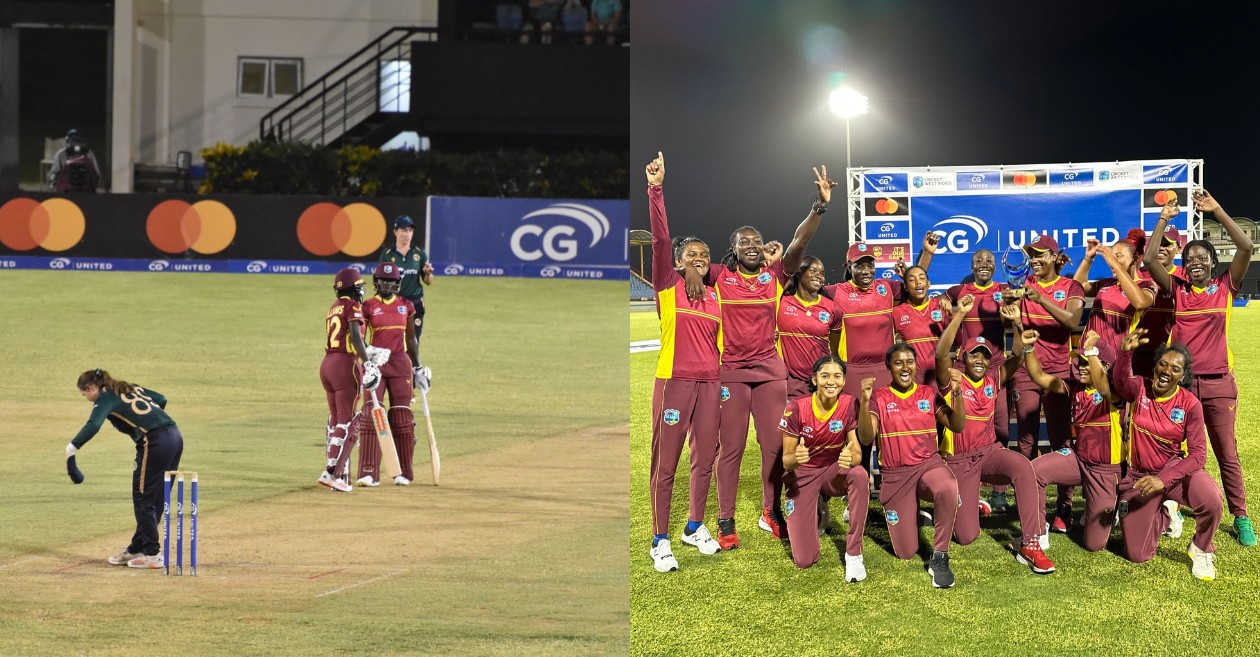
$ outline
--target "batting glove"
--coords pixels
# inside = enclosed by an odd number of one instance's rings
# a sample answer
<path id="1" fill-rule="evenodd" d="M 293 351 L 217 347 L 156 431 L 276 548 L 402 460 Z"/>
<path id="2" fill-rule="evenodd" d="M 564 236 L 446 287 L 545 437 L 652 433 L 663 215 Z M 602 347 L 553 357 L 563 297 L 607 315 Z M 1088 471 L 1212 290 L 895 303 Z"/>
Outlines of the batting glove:
<path id="1" fill-rule="evenodd" d="M 366 349 L 366 353 L 368 357 L 368 361 L 379 367 L 387 363 L 392 353 L 390 349 L 368 346 Z"/>
<path id="2" fill-rule="evenodd" d="M 432 373 L 430 368 L 421 366 L 413 369 L 413 383 L 416 388 L 427 392 L 430 389 L 432 381 Z"/>
<path id="3" fill-rule="evenodd" d="M 381 374 L 378 366 L 373 361 L 368 361 L 364 366 L 364 374 L 362 379 L 362 383 L 365 389 L 370 390 L 374 390 L 379 384 L 381 380 Z"/>

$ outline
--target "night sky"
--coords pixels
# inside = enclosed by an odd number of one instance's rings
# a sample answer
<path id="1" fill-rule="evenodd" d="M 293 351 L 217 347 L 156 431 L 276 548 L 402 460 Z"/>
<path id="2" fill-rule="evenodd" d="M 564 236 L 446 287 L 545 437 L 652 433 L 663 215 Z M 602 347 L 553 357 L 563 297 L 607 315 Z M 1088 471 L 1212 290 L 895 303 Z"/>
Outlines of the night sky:
<path id="1" fill-rule="evenodd" d="M 1233 216 L 1260 217 L 1252 158 L 1260 155 L 1260 47 L 1260 10 L 1237 3 L 1057 3 L 707 0 L 678 2 L 638 0 L 631 5 L 634 30 L 631 107 L 632 227 L 648 228 L 642 167 L 661 149 L 667 157 L 666 197 L 674 234 L 694 233 L 709 242 L 715 261 L 726 251 L 730 232 L 744 223 L 758 226 L 768 238 L 788 241 L 813 199 L 811 165 L 825 164 L 841 185 L 809 251 L 827 262 L 829 282 L 839 280 L 847 230 L 843 207 L 844 123 L 825 106 L 837 74 L 870 97 L 870 113 L 852 119 L 853 166 L 1006 165 L 1172 158 L 1204 159 L 1204 184 Z"/>

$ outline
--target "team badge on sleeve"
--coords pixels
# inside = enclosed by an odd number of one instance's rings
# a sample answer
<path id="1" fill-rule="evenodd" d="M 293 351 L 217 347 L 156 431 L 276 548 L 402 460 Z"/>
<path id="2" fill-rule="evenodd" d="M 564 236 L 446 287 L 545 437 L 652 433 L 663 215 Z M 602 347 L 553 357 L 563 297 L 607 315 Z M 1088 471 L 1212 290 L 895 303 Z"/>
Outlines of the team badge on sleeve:
<path id="1" fill-rule="evenodd" d="M 665 423 L 672 426 L 677 424 L 680 420 L 680 412 L 676 409 L 666 409 L 663 413 L 663 419 Z"/>
<path id="2" fill-rule="evenodd" d="M 918 401 L 917 408 L 922 412 L 929 412 L 931 409 L 931 405 L 929 401 L 924 399 Z"/>
<path id="3" fill-rule="evenodd" d="M 1058 302 L 1063 302 L 1066 298 L 1066 293 L 1062 290 L 1056 290 L 1053 295 L 1054 300 Z"/>
<path id="4" fill-rule="evenodd" d="M 833 420 L 829 422 L 828 427 L 830 431 L 834 433 L 838 433 L 842 431 L 844 427 L 843 420 Z"/>
<path id="5" fill-rule="evenodd" d="M 830 313 L 824 310 L 819 312 L 818 317 L 819 321 L 823 323 L 828 323 L 831 317 Z"/>
<path id="6" fill-rule="evenodd" d="M 729 400 L 730 396 L 729 390 L 727 386 L 721 386 L 721 401 L 724 402 Z"/>
<path id="7" fill-rule="evenodd" d="M 895 510 L 886 510 L 886 518 L 888 526 L 895 526 L 899 521 L 899 516 Z"/>
<path id="8" fill-rule="evenodd" d="M 780 421 L 779 426 L 781 430 L 786 432 L 788 429 L 788 415 L 785 415 Z"/>
<path id="9" fill-rule="evenodd" d="M 771 273 L 766 272 L 762 272 L 758 277 L 758 282 L 764 284 L 768 284 L 772 279 Z"/>
<path id="10" fill-rule="evenodd" d="M 1184 421 L 1185 414 L 1183 409 L 1179 407 L 1172 409 L 1169 417 L 1172 422 L 1180 424 Z"/>
<path id="11" fill-rule="evenodd" d="M 1059 454 L 1066 456 L 1070 456 L 1071 452 L 1070 448 L 1065 447 L 1058 450 L 1057 450 Z"/>
<path id="12" fill-rule="evenodd" d="M 943 320 L 943 313 L 939 310 L 933 310 L 930 315 L 932 321 L 939 322 Z"/>

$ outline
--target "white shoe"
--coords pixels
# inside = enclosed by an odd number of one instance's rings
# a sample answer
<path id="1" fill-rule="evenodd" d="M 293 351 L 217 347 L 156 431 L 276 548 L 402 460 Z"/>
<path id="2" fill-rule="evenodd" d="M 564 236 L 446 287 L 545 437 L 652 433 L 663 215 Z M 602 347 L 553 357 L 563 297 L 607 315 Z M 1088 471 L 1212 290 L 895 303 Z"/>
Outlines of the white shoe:
<path id="1" fill-rule="evenodd" d="M 1214 553 L 1210 553 L 1204 552 L 1191 543 L 1187 552 L 1192 560 L 1192 575 L 1201 580 L 1206 581 L 1211 581 L 1215 579 L 1216 575 L 1216 570 L 1214 564 Z"/>
<path id="2" fill-rule="evenodd" d="M 1043 528 L 1043 532 L 1039 535 L 1038 540 L 1040 548 L 1044 552 L 1050 548 L 1050 540 L 1049 523 L 1044 523 Z"/>
<path id="3" fill-rule="evenodd" d="M 842 517 L 842 522 L 846 524 L 850 523 L 850 514 L 849 510 L 847 506 L 843 512 Z"/>
<path id="4" fill-rule="evenodd" d="M 371 487 L 376 487 L 380 485 L 378 481 L 374 480 L 371 476 L 364 476 L 355 483 L 360 486 Z"/>
<path id="5" fill-rule="evenodd" d="M 1171 538 L 1180 538 L 1183 532 L 1184 519 L 1179 510 L 1178 502 L 1172 500 L 1165 500 L 1162 504 L 1167 510 L 1170 517 L 1170 522 L 1169 526 L 1162 534 Z"/>
<path id="6" fill-rule="evenodd" d="M 139 555 L 127 562 L 127 566 L 131 568 L 146 569 L 159 569 L 163 568 L 162 554 L 149 556 L 145 555 Z"/>
<path id="7" fill-rule="evenodd" d="M 934 525 L 934 519 L 932 514 L 924 510 L 919 510 L 918 515 L 918 527 L 928 527 Z"/>
<path id="8" fill-rule="evenodd" d="M 655 571 L 664 573 L 678 570 L 678 563 L 672 552 L 669 539 L 662 539 L 650 550 L 650 554 L 653 560 Z"/>
<path id="9" fill-rule="evenodd" d="M 127 565 L 129 561 L 137 557 L 144 556 L 140 553 L 132 553 L 125 549 L 117 555 L 113 555 L 108 558 L 108 563 L 115 565 Z"/>
<path id="10" fill-rule="evenodd" d="M 689 535 L 685 533 L 682 534 L 681 539 L 684 544 L 690 545 L 698 548 L 701 554 L 708 556 L 715 554 L 720 551 L 720 545 L 712 538 L 711 534 L 704 525 L 700 525 L 695 532 Z"/>
<path id="11" fill-rule="evenodd" d="M 410 486 L 411 481 L 401 475 L 395 477 L 393 481 L 394 485 L 401 486 Z"/>
<path id="12" fill-rule="evenodd" d="M 863 555 L 850 555 L 846 553 L 844 558 L 845 560 L 845 579 L 847 582 L 854 583 L 865 580 L 867 575 L 864 565 L 864 559 Z"/>
<path id="13" fill-rule="evenodd" d="M 318 483 L 339 492 L 351 492 L 352 486 L 343 480 L 335 478 L 325 470 L 320 476 Z"/>

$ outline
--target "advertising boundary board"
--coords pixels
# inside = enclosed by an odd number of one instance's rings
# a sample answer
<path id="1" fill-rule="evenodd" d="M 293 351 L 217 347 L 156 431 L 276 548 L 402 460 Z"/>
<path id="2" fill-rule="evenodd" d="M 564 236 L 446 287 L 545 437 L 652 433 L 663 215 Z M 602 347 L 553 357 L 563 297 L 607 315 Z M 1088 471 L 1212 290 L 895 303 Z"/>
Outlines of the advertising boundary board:
<path id="1" fill-rule="evenodd" d="M 877 248 L 877 276 L 893 277 L 892 267 L 898 259 L 914 263 L 926 232 L 933 231 L 942 237 L 930 269 L 933 290 L 939 292 L 970 277 L 970 255 L 978 248 L 990 248 L 1000 261 L 1007 249 L 1017 251 L 1038 234 L 1051 234 L 1075 264 L 1082 261 L 1086 240 L 1092 237 L 1107 245 L 1124 238 L 1129 228 L 1140 227 L 1149 234 L 1169 192 L 1176 192 L 1183 211 L 1173 222 L 1182 232 L 1182 244 L 1201 235 L 1202 218 L 1190 201 L 1190 192 L 1203 186 L 1203 161 L 1195 159 L 1166 159 L 1085 163 L 940 167 L 909 167 L 851 168 L 847 170 L 849 234 Z M 1091 280 L 1110 275 L 1100 257 L 1091 269 Z M 1064 270 L 1074 271 L 1071 263 Z"/>

